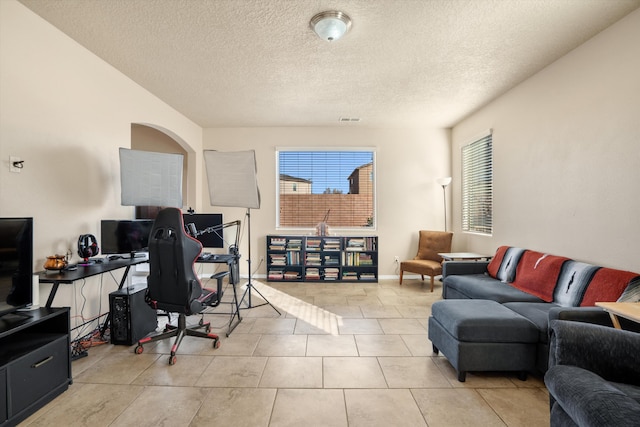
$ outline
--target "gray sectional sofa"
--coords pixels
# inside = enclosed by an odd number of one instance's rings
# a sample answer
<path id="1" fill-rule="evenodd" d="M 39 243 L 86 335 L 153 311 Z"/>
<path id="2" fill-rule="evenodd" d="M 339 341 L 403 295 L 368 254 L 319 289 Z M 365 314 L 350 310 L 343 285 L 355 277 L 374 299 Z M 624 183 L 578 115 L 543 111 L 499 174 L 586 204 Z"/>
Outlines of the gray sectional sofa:
<path id="1" fill-rule="evenodd" d="M 490 262 L 445 262 L 443 268 L 443 300 L 434 303 L 429 326 L 429 338 L 434 345 L 434 351 L 442 351 L 450 360 L 459 373 L 459 380 L 464 381 L 464 371 L 483 370 L 511 370 L 506 363 L 504 369 L 488 366 L 482 369 L 470 361 L 486 360 L 495 361 L 499 354 L 495 349 L 514 340 L 513 335 L 527 336 L 519 350 L 535 354 L 529 354 L 525 363 L 515 370 L 536 370 L 543 374 L 548 369 L 549 351 L 549 322 L 556 319 L 580 321 L 612 326 L 609 315 L 594 304 L 598 301 L 640 301 L 640 274 L 592 265 L 567 258 L 514 247 L 501 246 Z M 481 343 L 473 342 L 478 330 L 479 318 L 500 336 L 483 337 Z M 470 300 L 493 300 L 496 304 L 471 304 L 463 307 L 448 300 Z M 639 331 L 639 324 L 622 320 L 623 328 Z M 500 328 L 509 322 L 520 325 L 516 331 Z M 531 343 L 531 329 L 528 325 L 533 325 L 537 334 L 537 342 Z M 466 353 L 466 363 L 458 353 Z M 514 316 L 521 321 L 513 323 Z"/>

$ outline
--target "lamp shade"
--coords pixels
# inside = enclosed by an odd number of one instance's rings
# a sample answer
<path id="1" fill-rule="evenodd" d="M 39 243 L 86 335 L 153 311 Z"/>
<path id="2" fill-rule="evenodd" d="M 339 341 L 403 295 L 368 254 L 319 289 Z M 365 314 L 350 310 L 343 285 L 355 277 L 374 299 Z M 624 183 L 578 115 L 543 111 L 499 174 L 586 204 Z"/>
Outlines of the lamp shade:
<path id="1" fill-rule="evenodd" d="M 352 23 L 350 17 L 343 13 L 338 11 L 327 11 L 316 14 L 310 21 L 310 26 L 317 35 L 324 40 L 331 42 L 340 39 L 351 27 Z"/>
<path id="2" fill-rule="evenodd" d="M 451 183 L 452 179 L 451 177 L 444 177 L 436 179 L 436 183 L 444 187 L 448 186 Z"/>

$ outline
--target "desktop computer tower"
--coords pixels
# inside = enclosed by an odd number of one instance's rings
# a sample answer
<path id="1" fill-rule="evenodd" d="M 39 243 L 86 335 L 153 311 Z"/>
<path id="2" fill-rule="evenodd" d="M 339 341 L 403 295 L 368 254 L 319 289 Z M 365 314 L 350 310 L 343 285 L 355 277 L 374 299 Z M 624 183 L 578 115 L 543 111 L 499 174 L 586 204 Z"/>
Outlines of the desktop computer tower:
<path id="1" fill-rule="evenodd" d="M 109 313 L 111 344 L 132 345 L 151 332 L 155 331 L 157 327 L 157 313 L 145 302 L 146 284 L 137 284 L 116 291 L 109 294 L 110 314 Z"/>

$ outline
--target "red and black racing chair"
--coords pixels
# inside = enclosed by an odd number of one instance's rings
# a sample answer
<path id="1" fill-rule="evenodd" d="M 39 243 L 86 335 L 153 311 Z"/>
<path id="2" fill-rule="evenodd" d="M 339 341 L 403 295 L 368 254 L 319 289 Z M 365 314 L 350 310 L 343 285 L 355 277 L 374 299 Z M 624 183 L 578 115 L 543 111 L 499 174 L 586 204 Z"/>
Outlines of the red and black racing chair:
<path id="1" fill-rule="evenodd" d="M 134 353 L 142 354 L 144 344 L 169 338 L 176 337 L 171 349 L 169 364 L 173 365 L 176 361 L 176 353 L 181 342 L 185 335 L 213 339 L 213 348 L 218 348 L 220 344 L 218 335 L 210 333 L 210 324 L 204 322 L 202 316 L 198 325 L 190 328 L 186 324 L 186 316 L 201 313 L 214 300 L 218 300 L 216 292 L 202 287 L 194 268 L 195 262 L 202 250 L 201 242 L 186 234 L 181 211 L 176 208 L 165 208 L 159 212 L 154 222 L 149 239 L 149 257 L 150 271 L 147 281 L 147 300 L 153 308 L 163 310 L 169 313 L 179 313 L 177 326 L 168 324 L 163 332 L 140 339 Z"/>

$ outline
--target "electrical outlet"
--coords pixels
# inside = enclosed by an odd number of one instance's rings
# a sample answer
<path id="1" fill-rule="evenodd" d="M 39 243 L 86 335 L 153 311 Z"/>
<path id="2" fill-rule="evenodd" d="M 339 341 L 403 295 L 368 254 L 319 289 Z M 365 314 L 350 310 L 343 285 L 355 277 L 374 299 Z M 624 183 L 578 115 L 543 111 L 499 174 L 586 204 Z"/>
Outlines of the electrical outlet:
<path id="1" fill-rule="evenodd" d="M 394 256 L 394 262 L 398 263 L 399 261 L 399 256 Z"/>
<path id="2" fill-rule="evenodd" d="M 260 262 L 264 262 L 264 256 L 261 255 L 259 259 Z"/>

